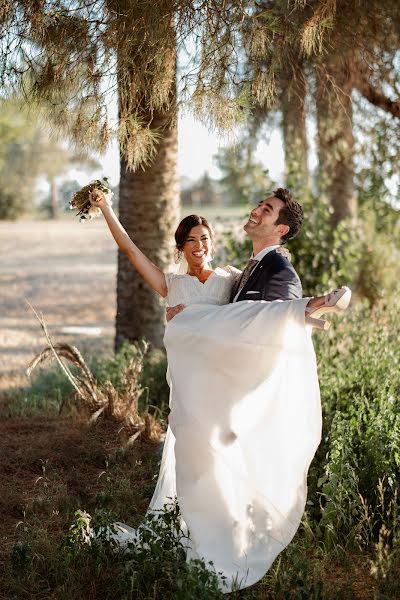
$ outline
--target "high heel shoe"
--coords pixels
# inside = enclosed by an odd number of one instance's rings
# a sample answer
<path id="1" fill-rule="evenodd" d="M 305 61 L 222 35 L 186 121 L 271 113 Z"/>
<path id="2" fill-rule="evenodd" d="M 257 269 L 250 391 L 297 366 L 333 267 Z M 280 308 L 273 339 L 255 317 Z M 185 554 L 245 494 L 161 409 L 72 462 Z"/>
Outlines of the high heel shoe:
<path id="1" fill-rule="evenodd" d="M 314 327 L 327 331 L 330 326 L 330 322 L 317 318 L 327 312 L 332 312 L 339 313 L 343 312 L 348 308 L 352 294 L 351 290 L 346 286 L 334 290 L 326 295 L 325 298 L 324 304 L 316 308 L 310 307 L 306 307 L 306 322 Z"/>

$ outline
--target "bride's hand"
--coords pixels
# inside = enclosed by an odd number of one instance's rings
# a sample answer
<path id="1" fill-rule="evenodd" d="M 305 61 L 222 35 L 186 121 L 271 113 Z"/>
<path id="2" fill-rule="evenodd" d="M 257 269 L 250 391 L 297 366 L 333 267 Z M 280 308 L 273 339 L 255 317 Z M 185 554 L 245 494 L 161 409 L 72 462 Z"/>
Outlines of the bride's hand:
<path id="1" fill-rule="evenodd" d="M 286 258 L 291 262 L 291 255 L 289 251 L 286 247 L 279 246 L 276 251 L 280 254 Z"/>
<path id="2" fill-rule="evenodd" d="M 93 207 L 99 208 L 102 210 L 106 207 L 108 206 L 107 200 L 105 195 L 102 191 L 98 189 L 94 189 L 93 191 L 89 193 L 89 198 L 90 202 Z"/>

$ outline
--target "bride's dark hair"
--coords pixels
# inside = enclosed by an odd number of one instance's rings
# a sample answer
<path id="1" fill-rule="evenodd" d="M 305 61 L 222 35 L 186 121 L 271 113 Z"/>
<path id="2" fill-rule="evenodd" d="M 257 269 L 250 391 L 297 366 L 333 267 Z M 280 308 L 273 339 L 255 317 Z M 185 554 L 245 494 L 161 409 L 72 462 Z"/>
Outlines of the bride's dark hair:
<path id="1" fill-rule="evenodd" d="M 213 248 L 214 244 L 214 233 L 211 227 L 208 222 L 204 217 L 197 215 L 189 215 L 182 220 L 179 224 L 176 230 L 175 235 L 176 246 L 177 250 L 182 250 L 192 228 L 201 225 L 207 228 L 209 233 Z"/>

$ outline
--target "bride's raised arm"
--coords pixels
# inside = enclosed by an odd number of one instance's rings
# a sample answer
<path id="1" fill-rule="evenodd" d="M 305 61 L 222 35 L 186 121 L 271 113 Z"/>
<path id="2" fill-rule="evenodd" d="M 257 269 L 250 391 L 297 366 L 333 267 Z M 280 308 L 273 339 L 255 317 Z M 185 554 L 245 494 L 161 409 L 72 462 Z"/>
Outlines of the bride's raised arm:
<path id="1" fill-rule="evenodd" d="M 136 245 L 131 239 L 117 218 L 112 208 L 101 191 L 97 191 L 90 194 L 90 201 L 92 205 L 100 209 L 107 223 L 111 233 L 119 248 L 128 258 L 131 263 L 147 283 L 157 292 L 163 297 L 167 296 L 168 292 L 165 275 L 163 271 L 153 263 L 150 260 Z"/>

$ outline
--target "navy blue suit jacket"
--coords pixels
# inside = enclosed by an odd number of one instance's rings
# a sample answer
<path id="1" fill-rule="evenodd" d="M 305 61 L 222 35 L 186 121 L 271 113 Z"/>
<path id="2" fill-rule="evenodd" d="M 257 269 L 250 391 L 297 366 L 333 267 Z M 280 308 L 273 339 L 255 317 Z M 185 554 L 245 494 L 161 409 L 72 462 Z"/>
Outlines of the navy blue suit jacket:
<path id="1" fill-rule="evenodd" d="M 289 260 L 275 250 L 267 253 L 254 269 L 236 301 L 253 300 L 253 301 L 260 300 L 270 301 L 277 300 L 288 300 L 297 299 L 302 297 L 302 287 L 301 282 L 295 270 Z M 231 301 L 232 303 L 237 291 L 239 284 L 233 290 Z"/>

